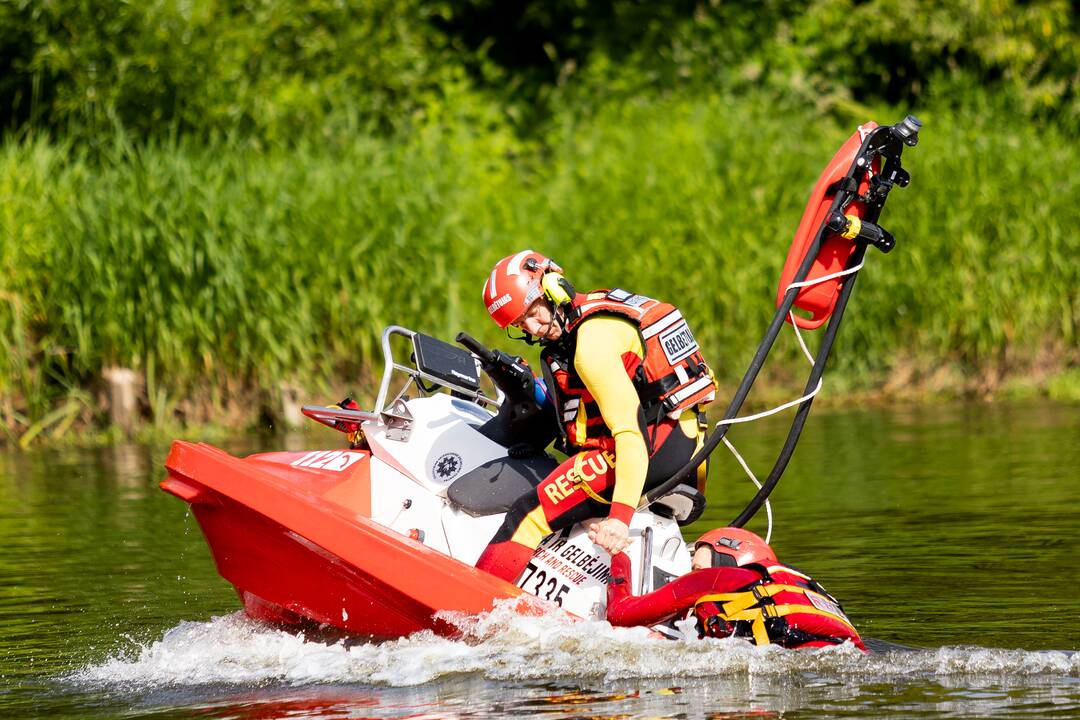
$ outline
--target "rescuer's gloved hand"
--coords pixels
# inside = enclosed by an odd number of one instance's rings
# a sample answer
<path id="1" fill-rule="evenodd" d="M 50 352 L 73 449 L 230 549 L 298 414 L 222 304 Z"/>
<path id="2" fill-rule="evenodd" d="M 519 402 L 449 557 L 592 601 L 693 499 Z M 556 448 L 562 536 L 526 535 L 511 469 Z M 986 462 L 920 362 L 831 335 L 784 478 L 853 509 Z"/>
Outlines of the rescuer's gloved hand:
<path id="1" fill-rule="evenodd" d="M 694 614 L 697 621 L 699 634 L 703 637 L 711 637 L 718 638 L 729 637 L 734 633 L 735 627 L 723 619 L 721 606 L 714 602 L 706 602 L 695 605 Z"/>

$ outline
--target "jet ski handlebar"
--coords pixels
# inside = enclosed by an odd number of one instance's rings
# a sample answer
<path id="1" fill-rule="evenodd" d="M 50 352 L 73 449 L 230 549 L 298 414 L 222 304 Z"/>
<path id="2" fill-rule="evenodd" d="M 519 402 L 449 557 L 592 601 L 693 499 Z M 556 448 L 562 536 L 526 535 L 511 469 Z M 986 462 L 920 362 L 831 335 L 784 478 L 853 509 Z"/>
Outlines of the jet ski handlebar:
<path id="1" fill-rule="evenodd" d="M 524 359 L 498 350 L 488 348 L 464 332 L 460 332 L 454 339 L 479 359 L 481 367 L 505 398 L 496 416 L 480 428 L 480 432 L 494 442 L 507 448 L 512 457 L 524 457 L 542 454 L 546 446 L 554 440 L 558 427 L 554 404 L 546 400 L 546 391 L 535 377 Z"/>
<path id="2" fill-rule="evenodd" d="M 495 364 L 498 360 L 496 351 L 488 348 L 471 336 L 464 332 L 460 332 L 456 335 L 455 340 L 479 358 L 484 369 L 487 370 L 486 366 Z"/>
<path id="3" fill-rule="evenodd" d="M 505 352 L 488 348 L 465 332 L 459 332 L 454 339 L 475 355 L 479 360 L 482 368 L 501 391 L 513 402 L 531 401 L 535 395 L 535 378 L 528 366 L 522 358 L 510 355 Z"/>

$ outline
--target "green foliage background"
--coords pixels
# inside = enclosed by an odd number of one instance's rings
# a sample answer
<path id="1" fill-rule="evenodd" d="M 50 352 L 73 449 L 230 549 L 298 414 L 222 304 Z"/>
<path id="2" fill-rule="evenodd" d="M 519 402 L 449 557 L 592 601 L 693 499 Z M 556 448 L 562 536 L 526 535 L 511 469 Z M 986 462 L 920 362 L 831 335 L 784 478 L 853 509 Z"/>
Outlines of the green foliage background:
<path id="1" fill-rule="evenodd" d="M 1014 377 L 1069 377 L 1077 373 L 1078 274 L 1078 42 L 1076 10 L 1066 2 L 850 2 L 672 3 L 338 2 L 26 2 L 0 1 L 0 118 L 8 129 L 0 154 L 0 345 L 0 424 L 12 438 L 47 429 L 53 435 L 98 416 L 95 393 L 103 368 L 119 364 L 142 372 L 147 418 L 201 420 L 240 404 L 250 422 L 262 412 L 283 380 L 318 394 L 350 385 L 369 392 L 382 326 L 397 322 L 447 337 L 461 328 L 508 348 L 483 312 L 478 290 L 493 261 L 527 245 L 555 256 L 580 287 L 620 285 L 680 303 L 726 383 L 739 377 L 773 309 L 778 273 L 810 188 L 827 159 L 861 121 L 894 122 L 913 109 L 927 125 L 921 145 L 906 155 L 913 186 L 893 194 L 882 220 L 901 243 L 891 256 L 871 255 L 832 366 L 834 387 L 851 390 L 912 385 L 955 392 L 993 390 Z M 781 379 L 799 363 L 792 343 L 778 355 Z"/>

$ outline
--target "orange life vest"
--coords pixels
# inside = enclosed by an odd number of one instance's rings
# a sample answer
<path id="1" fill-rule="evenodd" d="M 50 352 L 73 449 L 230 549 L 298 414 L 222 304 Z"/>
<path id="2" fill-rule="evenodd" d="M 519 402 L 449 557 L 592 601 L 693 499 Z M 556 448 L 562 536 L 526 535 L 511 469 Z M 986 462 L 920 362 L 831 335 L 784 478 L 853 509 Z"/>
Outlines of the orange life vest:
<path id="1" fill-rule="evenodd" d="M 541 358 L 557 390 L 558 409 L 564 430 L 564 445 L 568 448 L 613 448 L 611 433 L 605 424 L 594 398 L 574 369 L 577 328 L 590 317 L 605 315 L 627 319 L 637 327 L 644 351 L 643 359 L 629 353 L 623 356 L 624 366 L 637 391 L 648 425 L 654 425 L 666 417 L 676 419 L 688 408 L 704 405 L 715 400 L 715 384 L 713 376 L 686 321 L 678 309 L 669 304 L 619 289 L 577 295 L 573 301 L 572 316 L 565 324 L 563 338 L 545 348 Z"/>

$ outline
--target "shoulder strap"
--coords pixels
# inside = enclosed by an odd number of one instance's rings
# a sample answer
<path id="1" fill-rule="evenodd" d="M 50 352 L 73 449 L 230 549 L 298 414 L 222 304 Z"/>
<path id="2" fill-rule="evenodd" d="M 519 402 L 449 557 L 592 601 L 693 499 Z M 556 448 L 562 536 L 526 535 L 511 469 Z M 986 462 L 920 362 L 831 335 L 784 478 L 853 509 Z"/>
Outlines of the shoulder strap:
<path id="1" fill-rule="evenodd" d="M 555 380 L 550 363 L 551 356 L 554 354 L 546 350 L 541 354 L 540 363 L 543 377 L 551 398 L 552 405 L 555 409 L 557 414 L 556 423 L 558 431 L 557 446 L 565 452 L 568 440 L 565 427 L 559 418 L 562 411 L 562 401 L 558 384 Z"/>

